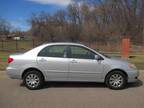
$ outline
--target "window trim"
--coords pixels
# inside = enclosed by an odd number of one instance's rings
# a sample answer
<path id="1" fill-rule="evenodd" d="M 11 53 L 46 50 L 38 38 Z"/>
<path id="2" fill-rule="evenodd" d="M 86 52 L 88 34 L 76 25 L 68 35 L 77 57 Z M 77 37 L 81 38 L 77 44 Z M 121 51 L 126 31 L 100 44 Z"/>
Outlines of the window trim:
<path id="1" fill-rule="evenodd" d="M 68 58 L 68 45 L 49 45 L 40 50 L 38 54 L 37 53 L 37 57 L 49 57 L 51 56 L 41 56 L 39 55 L 43 49 L 44 50 L 46 48 L 57 46 L 66 46 L 66 57 L 51 57 L 52 58 Z"/>
<path id="2" fill-rule="evenodd" d="M 89 51 L 95 55 L 99 55 L 98 54 L 88 48 L 84 47 L 85 46 L 73 45 L 68 45 L 67 56 L 67 58 L 75 59 L 79 59 L 90 60 L 95 60 L 95 58 L 93 59 L 80 58 L 76 58 L 70 57 L 71 53 L 71 47 L 77 47 L 85 49 Z"/>

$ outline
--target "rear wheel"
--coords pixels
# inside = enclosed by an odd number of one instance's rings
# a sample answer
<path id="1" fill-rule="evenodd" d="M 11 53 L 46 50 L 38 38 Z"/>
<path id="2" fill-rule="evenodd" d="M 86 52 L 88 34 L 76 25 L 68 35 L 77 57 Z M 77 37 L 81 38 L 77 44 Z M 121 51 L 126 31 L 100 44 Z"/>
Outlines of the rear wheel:
<path id="1" fill-rule="evenodd" d="M 35 70 L 31 70 L 33 71 L 30 71 L 25 74 L 23 79 L 24 81 L 25 86 L 29 89 L 32 90 L 40 89 L 43 85 L 44 81 L 44 79 L 41 73 Z"/>
<path id="2" fill-rule="evenodd" d="M 125 88 L 125 87 L 127 83 L 127 78 L 125 74 L 121 71 L 114 71 L 110 73 L 107 75 L 107 76 L 105 81 L 107 86 L 111 89 L 117 90 Z"/>

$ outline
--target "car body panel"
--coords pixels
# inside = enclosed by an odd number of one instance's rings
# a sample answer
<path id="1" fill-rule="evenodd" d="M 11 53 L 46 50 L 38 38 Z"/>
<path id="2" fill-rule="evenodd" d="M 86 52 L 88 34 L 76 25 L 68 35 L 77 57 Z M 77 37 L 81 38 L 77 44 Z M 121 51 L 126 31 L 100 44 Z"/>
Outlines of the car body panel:
<path id="1" fill-rule="evenodd" d="M 73 58 L 69 60 L 69 68 L 68 77 L 70 81 L 100 81 L 100 80 L 102 76 L 101 72 L 102 74 L 103 72 L 103 64 L 99 61 L 95 60 L 83 59 L 73 59 Z"/>
<path id="2" fill-rule="evenodd" d="M 139 76 L 139 73 L 137 69 L 134 69 L 129 67 L 129 63 L 126 61 L 110 58 L 108 58 L 92 49 L 85 46 L 81 44 L 71 43 L 52 43 L 48 44 L 45 44 L 35 48 L 23 54 L 11 55 L 9 56 L 15 60 L 7 66 L 7 74 L 12 78 L 18 79 L 22 79 L 22 76 L 25 71 L 26 70 L 32 68 L 38 69 L 44 75 L 45 81 L 80 81 L 99 82 L 104 82 L 105 80 L 106 75 L 113 70 L 117 70 L 118 69 L 124 71 L 128 76 L 128 82 L 134 82 L 138 80 L 135 78 Z M 67 45 L 67 46 L 71 45 L 83 47 L 88 49 L 95 53 L 103 58 L 103 60 L 99 60 L 93 59 L 94 60 L 86 59 L 69 58 L 47 57 L 39 57 L 37 56 L 40 51 L 44 48 L 48 46 L 52 46 L 55 45 Z"/>
<path id="3" fill-rule="evenodd" d="M 45 57 L 37 57 L 37 62 L 40 69 L 41 70 L 45 73 L 46 73 L 46 79 L 49 80 L 54 81 L 52 80 L 57 81 L 64 81 L 68 80 L 67 75 L 68 77 L 68 62 L 69 62 L 68 58 L 61 58 Z"/>

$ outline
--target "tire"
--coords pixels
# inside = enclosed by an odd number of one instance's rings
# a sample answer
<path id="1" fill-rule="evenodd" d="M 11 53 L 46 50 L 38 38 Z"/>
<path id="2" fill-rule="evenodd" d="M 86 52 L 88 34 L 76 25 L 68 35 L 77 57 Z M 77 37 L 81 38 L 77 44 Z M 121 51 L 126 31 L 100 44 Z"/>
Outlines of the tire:
<path id="1" fill-rule="evenodd" d="M 31 90 L 36 90 L 42 88 L 43 84 L 44 84 L 44 80 L 43 76 L 40 72 L 35 70 L 30 70 L 32 71 L 28 71 L 24 76 L 23 81 L 26 87 Z"/>
<path id="2" fill-rule="evenodd" d="M 107 75 L 105 81 L 106 85 L 111 89 L 116 90 L 124 89 L 126 87 L 127 81 L 127 76 L 121 71 L 113 71 Z"/>

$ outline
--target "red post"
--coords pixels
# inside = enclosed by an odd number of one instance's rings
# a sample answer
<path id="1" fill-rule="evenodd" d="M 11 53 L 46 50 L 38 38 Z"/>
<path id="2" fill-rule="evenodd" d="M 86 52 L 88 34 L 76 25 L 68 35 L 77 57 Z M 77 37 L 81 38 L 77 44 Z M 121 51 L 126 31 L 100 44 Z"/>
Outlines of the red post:
<path id="1" fill-rule="evenodd" d="M 125 59 L 129 58 L 130 44 L 130 39 L 128 38 L 124 38 L 126 39 L 122 39 L 122 50 L 121 55 L 122 53 L 122 58 L 126 58 Z"/>

